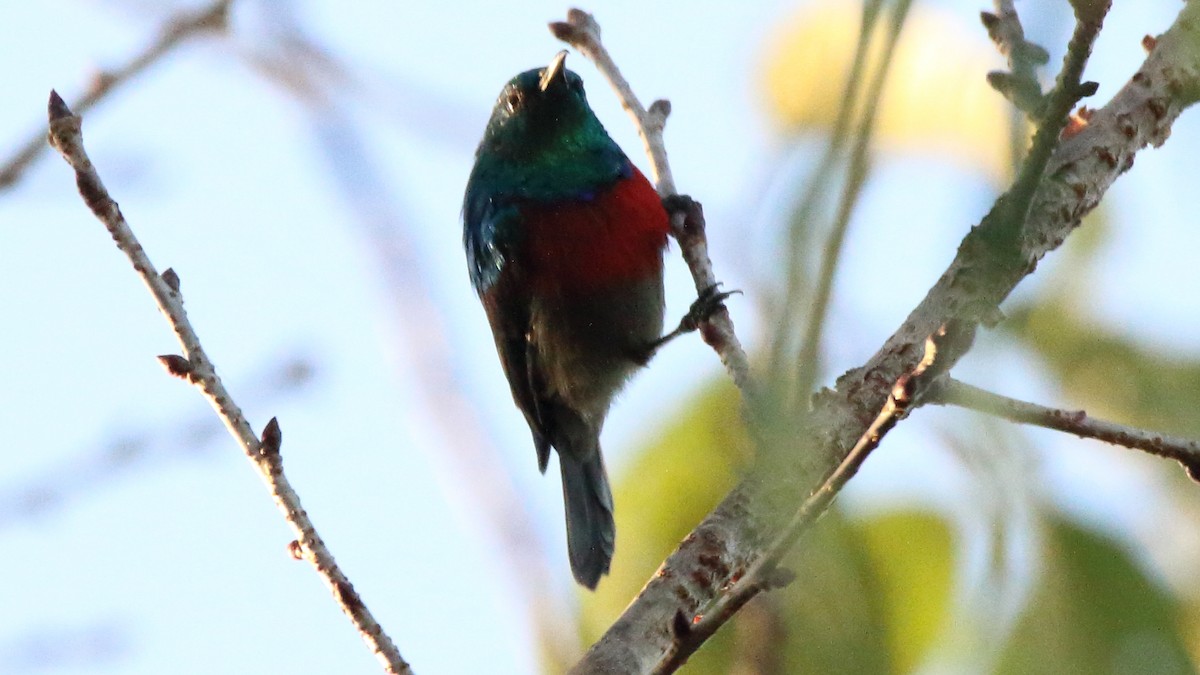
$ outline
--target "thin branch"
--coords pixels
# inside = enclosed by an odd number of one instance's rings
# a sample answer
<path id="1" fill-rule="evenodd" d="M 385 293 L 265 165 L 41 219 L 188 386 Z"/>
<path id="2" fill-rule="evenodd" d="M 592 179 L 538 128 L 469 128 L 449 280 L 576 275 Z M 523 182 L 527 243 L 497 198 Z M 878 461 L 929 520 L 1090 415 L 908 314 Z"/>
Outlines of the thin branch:
<path id="1" fill-rule="evenodd" d="M 1158 456 L 1178 461 L 1192 479 L 1200 483 L 1200 442 L 1170 436 L 1091 417 L 1083 410 L 1073 411 L 1053 408 L 1009 398 L 948 377 L 938 382 L 930 390 L 924 403 L 957 406 L 1020 423 L 1043 427 L 1142 451 Z"/>
<path id="2" fill-rule="evenodd" d="M 987 78 L 990 85 L 1007 98 L 1018 108 L 1036 121 L 1044 102 L 1043 94 L 1036 75 L 1036 67 L 1047 64 L 1050 56 L 1045 49 L 1025 39 L 1023 28 L 1012 0 L 995 0 L 995 13 L 981 12 L 981 19 L 990 37 L 996 45 L 1000 53 L 1007 58 L 1011 72 L 996 71 L 988 74 Z"/>
<path id="3" fill-rule="evenodd" d="M 82 115 L 115 90 L 143 72 L 191 38 L 205 33 L 223 31 L 228 25 L 229 10 L 233 0 L 217 0 L 197 10 L 181 12 L 166 22 L 156 39 L 142 51 L 125 64 L 117 68 L 96 73 L 87 92 L 74 104 L 76 114 Z M 20 179 L 26 169 L 36 161 L 46 148 L 44 132 L 38 129 L 9 160 L 0 165 L 0 191 L 10 188 Z"/>
<path id="4" fill-rule="evenodd" d="M 901 0 L 892 11 L 891 21 L 877 69 L 867 87 L 864 98 L 864 106 L 856 131 L 845 183 L 839 201 L 834 222 L 825 245 L 812 306 L 801 343 L 801 349 L 797 360 L 795 392 L 801 403 L 801 412 L 807 412 L 808 397 L 816 378 L 821 342 L 833 290 L 833 284 L 848 231 L 850 217 L 857 203 L 868 173 L 868 153 L 880 98 L 892 61 L 892 57 L 911 4 L 911 0 Z"/>
<path id="5" fill-rule="evenodd" d="M 800 537 L 830 507 L 837 496 L 889 431 L 925 398 L 926 390 L 944 373 L 943 360 L 952 361 L 969 349 L 974 333 L 973 326 L 954 323 L 940 329 L 925 340 L 925 355 L 911 370 L 902 374 L 893 385 L 883 407 L 843 459 L 812 493 L 803 501 L 772 543 L 764 547 L 762 554 L 728 590 L 690 620 L 676 620 L 673 629 L 676 638 L 652 672 L 656 675 L 666 675 L 680 668 L 696 650 L 748 602 L 760 593 L 789 584 L 793 576 L 778 567 L 783 558 Z M 952 351 L 953 358 L 943 359 L 942 351 Z"/>
<path id="6" fill-rule="evenodd" d="M 668 160 L 662 132 L 671 106 L 667 100 L 656 100 L 648 110 L 643 106 L 603 45 L 600 34 L 600 26 L 590 14 L 580 9 L 570 9 L 565 22 L 555 22 L 548 25 L 555 37 L 571 45 L 592 61 L 613 87 L 623 107 L 633 120 L 651 163 L 651 172 L 660 196 L 665 199 L 678 196 Z M 719 285 L 708 252 L 704 218 L 698 203 L 692 201 L 693 207 L 672 212 L 672 230 L 691 273 L 697 291 L 701 292 Z M 745 393 L 751 386 L 749 360 L 737 337 L 727 309 L 722 306 L 701 327 L 701 337 L 716 351 L 735 384 Z"/>
<path id="7" fill-rule="evenodd" d="M 364 640 L 389 674 L 412 673 L 391 640 L 371 614 L 321 539 L 284 474 L 280 452 L 281 434 L 277 420 L 271 419 L 260 439 L 222 383 L 187 317 L 179 287 L 179 278 L 171 269 L 159 274 L 124 218 L 117 204 L 108 193 L 83 146 L 80 117 L 72 113 L 60 96 L 52 90 L 49 103 L 50 142 L 74 170 L 79 191 L 86 205 L 105 226 L 121 251 L 127 256 L 175 333 L 183 352 L 158 357 L 169 372 L 191 382 L 202 392 L 255 467 L 296 536 L 291 547 L 297 557 L 303 557 L 311 563 Z"/>
<path id="8" fill-rule="evenodd" d="M 987 318 L 1044 256 L 1060 246 L 1146 146 L 1163 144 L 1180 113 L 1200 99 L 1200 50 L 1195 49 L 1200 22 L 1200 1 L 1184 5 L 1175 23 L 1158 40 L 1152 53 L 1134 76 L 1108 104 L 1093 113 L 1086 126 L 1058 142 L 1036 185 L 1028 213 L 1016 236 L 1018 265 L 996 260 L 993 250 L 969 235 L 960 246 L 954 260 L 924 298 L 866 364 L 842 374 L 834 389 L 817 393 L 805 433 L 794 441 L 795 452 L 771 466 L 751 473 L 685 538 L 605 635 L 590 648 L 574 673 L 645 672 L 656 666 L 675 640 L 677 617 L 709 605 L 756 562 L 786 524 L 787 518 L 803 500 L 795 486 L 819 484 L 849 453 L 886 403 L 889 387 L 921 358 L 924 340 L 940 326 L 957 319 L 970 324 Z M 993 212 L 975 230 L 994 228 L 997 214 Z M 944 365 L 948 370 L 956 360 L 951 356 Z"/>

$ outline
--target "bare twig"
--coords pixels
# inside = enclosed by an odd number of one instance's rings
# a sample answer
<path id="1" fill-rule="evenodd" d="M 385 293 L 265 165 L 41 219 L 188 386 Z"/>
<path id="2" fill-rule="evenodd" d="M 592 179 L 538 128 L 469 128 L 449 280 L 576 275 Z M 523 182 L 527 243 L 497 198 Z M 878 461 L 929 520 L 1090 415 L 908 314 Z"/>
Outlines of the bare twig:
<path id="1" fill-rule="evenodd" d="M 1034 119 L 1039 115 L 1044 102 L 1042 90 L 1036 75 L 1036 67 L 1047 64 L 1049 55 L 1044 48 L 1025 39 L 1024 31 L 1012 0 L 995 0 L 996 13 L 982 12 L 981 19 L 991 38 L 1002 55 L 1007 58 L 1011 72 L 994 71 L 987 75 L 989 84 L 1008 99 L 1019 109 Z"/>
<path id="2" fill-rule="evenodd" d="M 948 377 L 934 384 L 924 402 L 939 405 L 953 405 L 996 416 L 1015 422 L 1043 427 L 1134 449 L 1178 461 L 1192 479 L 1200 483 L 1200 442 L 1170 436 L 1094 418 L 1081 410 L 1074 411 L 1051 408 L 1006 397 Z"/>
<path id="3" fill-rule="evenodd" d="M 260 439 L 222 383 L 188 319 L 178 287 L 177 274 L 159 274 L 125 220 L 116 202 L 111 198 L 83 146 L 80 117 L 72 113 L 56 92 L 51 92 L 49 104 L 50 142 L 74 170 L 79 191 L 89 209 L 105 226 L 121 251 L 127 256 L 174 331 L 184 355 L 166 355 L 160 359 L 172 374 L 185 378 L 202 392 L 255 467 L 296 536 L 301 555 L 311 563 L 364 640 L 389 673 L 411 673 L 410 669 L 391 640 L 374 618 L 337 564 L 302 507 L 299 498 L 284 475 L 280 453 L 281 434 L 276 419 L 271 419 Z"/>
<path id="4" fill-rule="evenodd" d="M 886 41 L 875 72 L 864 93 L 864 107 L 858 122 L 845 182 L 838 205 L 833 225 L 824 248 L 811 310 L 807 321 L 795 370 L 797 374 L 795 392 L 801 404 L 801 412 L 807 412 L 808 398 L 816 378 L 820 348 L 837 270 L 848 231 L 850 218 L 868 174 L 868 153 L 880 98 L 892 61 L 892 57 L 911 4 L 911 0 L 900 0 L 892 10 Z"/>
<path id="5" fill-rule="evenodd" d="M 667 560 L 620 617 L 574 669 L 577 673 L 646 672 L 657 665 L 676 638 L 679 614 L 692 615 L 715 600 L 751 567 L 784 529 L 788 518 L 804 500 L 793 486 L 818 484 L 850 453 L 886 403 L 889 388 L 922 357 L 924 338 L 957 317 L 968 325 L 988 317 L 1040 260 L 1069 236 L 1145 146 L 1163 144 L 1180 113 L 1200 99 L 1200 50 L 1195 49 L 1200 22 L 1200 2 L 1185 4 L 1173 26 L 1164 33 L 1142 67 L 1108 104 L 1094 112 L 1086 126 L 1055 145 L 1034 189 L 1030 206 L 1015 236 L 1018 265 L 996 260 L 993 250 L 968 237 L 940 279 L 867 363 L 840 376 L 835 389 L 821 392 L 815 398 L 806 433 L 795 441 L 797 452 L 764 471 L 753 471 L 702 521 Z M 997 215 L 992 212 L 975 230 L 994 228 Z M 957 360 L 943 356 L 945 370 Z"/>
<path id="6" fill-rule="evenodd" d="M 571 45 L 592 61 L 613 87 L 623 107 L 633 120 L 651 163 L 651 172 L 660 196 L 667 199 L 678 195 L 669 164 L 663 138 L 663 129 L 670 110 L 669 102 L 661 99 L 654 102 L 648 110 L 643 106 L 603 45 L 599 25 L 589 13 L 575 8 L 568 11 L 567 21 L 550 23 L 550 30 L 559 39 Z M 672 231 L 691 272 L 697 292 L 701 292 L 719 285 L 708 252 L 703 214 L 694 201 L 696 208 L 689 209 L 687 213 L 678 210 L 672 214 Z M 736 385 L 745 393 L 751 388 L 749 360 L 737 337 L 727 309 L 720 307 L 701 328 L 701 334 L 706 343 L 714 348 Z"/>
<path id="7" fill-rule="evenodd" d="M 233 0 L 217 0 L 197 10 L 184 11 L 167 21 L 154 41 L 128 62 L 122 66 L 95 74 L 87 91 L 74 105 L 75 114 L 82 115 L 115 90 L 144 71 L 191 38 L 205 33 L 224 30 L 227 25 L 230 6 Z M 11 158 L 0 166 L 0 191 L 10 188 L 18 181 L 25 171 L 46 149 L 44 132 L 40 130 L 31 135 Z"/>
<path id="8" fill-rule="evenodd" d="M 942 351 L 950 352 L 944 360 L 952 362 L 968 349 L 973 339 L 974 326 L 955 323 L 940 328 L 926 339 L 924 356 L 911 370 L 902 374 L 893 385 L 883 407 L 839 464 L 801 504 L 773 541 L 764 548 L 761 555 L 741 576 L 729 590 L 719 596 L 709 608 L 700 611 L 690 621 L 676 622 L 674 641 L 652 672 L 662 675 L 674 672 L 710 637 L 750 600 L 761 592 L 789 583 L 792 575 L 782 572 L 778 565 L 798 539 L 830 506 L 841 490 L 857 472 L 867 457 L 879 444 L 884 436 L 914 407 L 922 402 L 930 385 L 944 373 Z"/>

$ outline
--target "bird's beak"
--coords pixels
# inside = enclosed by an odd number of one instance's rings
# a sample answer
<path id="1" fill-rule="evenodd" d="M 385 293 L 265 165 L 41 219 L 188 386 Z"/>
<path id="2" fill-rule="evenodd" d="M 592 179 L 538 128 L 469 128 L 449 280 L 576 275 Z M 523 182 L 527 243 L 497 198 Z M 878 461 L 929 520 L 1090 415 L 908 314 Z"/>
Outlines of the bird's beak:
<path id="1" fill-rule="evenodd" d="M 565 59 L 568 53 L 566 49 L 558 52 L 544 71 L 539 81 L 539 90 L 545 92 L 555 79 L 562 79 L 565 75 Z"/>

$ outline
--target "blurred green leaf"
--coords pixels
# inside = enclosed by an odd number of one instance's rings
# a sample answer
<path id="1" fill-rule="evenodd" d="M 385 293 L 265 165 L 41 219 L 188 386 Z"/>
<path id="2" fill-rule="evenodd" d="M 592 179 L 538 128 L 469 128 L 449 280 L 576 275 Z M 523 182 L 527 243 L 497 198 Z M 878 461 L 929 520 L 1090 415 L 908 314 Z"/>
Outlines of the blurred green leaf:
<path id="1" fill-rule="evenodd" d="M 1074 673 L 1116 673 L 1167 674 L 1196 672 L 1180 636 L 1180 610 L 1176 600 L 1147 577 L 1124 548 L 1113 541 L 1060 519 L 1055 519 L 1046 524 L 1044 565 L 1030 604 L 1002 658 L 998 673 L 1028 675 Z"/>
<path id="2" fill-rule="evenodd" d="M 889 647 L 895 663 L 895 672 L 913 672 L 944 629 L 949 608 L 956 553 L 951 529 L 942 517 L 928 512 L 904 511 L 885 514 L 861 522 L 858 526 L 871 560 L 871 568 L 876 576 L 885 620 L 889 628 Z"/>

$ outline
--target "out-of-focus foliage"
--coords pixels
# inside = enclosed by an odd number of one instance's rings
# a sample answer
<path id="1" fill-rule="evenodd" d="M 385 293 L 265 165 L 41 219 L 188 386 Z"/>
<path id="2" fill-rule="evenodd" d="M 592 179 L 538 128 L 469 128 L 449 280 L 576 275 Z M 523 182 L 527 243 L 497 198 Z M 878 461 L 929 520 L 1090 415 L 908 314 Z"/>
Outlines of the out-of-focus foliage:
<path id="1" fill-rule="evenodd" d="M 1128 550 L 1114 542 L 1061 519 L 1051 518 L 1044 529 L 1044 553 L 1039 582 L 1028 607 L 1002 659 L 998 672 L 1015 675 L 1058 675 L 1064 673 L 1138 673 L 1144 675 L 1182 674 L 1196 672 L 1180 635 L 1180 609 L 1176 599 L 1152 582 L 1132 559 Z"/>
<path id="2" fill-rule="evenodd" d="M 986 83 L 984 74 L 1003 65 L 981 27 L 962 25 L 960 19 L 933 5 L 916 3 L 893 56 L 892 73 L 882 94 L 876 132 L 879 148 L 935 154 L 982 169 L 997 182 L 1010 174 L 1011 158 L 1009 150 L 1010 105 Z M 826 132 L 834 126 L 839 104 L 846 94 L 840 88 L 853 57 L 862 15 L 861 4 L 839 0 L 808 2 L 774 32 L 765 55 L 763 86 L 767 108 L 783 133 Z M 878 68 L 885 27 L 878 24 L 872 36 L 870 72 Z"/>
<path id="3" fill-rule="evenodd" d="M 946 522 L 937 515 L 921 512 L 895 512 L 861 522 L 857 528 L 866 542 L 870 557 L 870 573 L 876 578 L 887 627 L 889 648 L 894 658 L 894 672 L 910 672 L 920 663 L 941 632 L 948 613 L 955 555 L 952 534 Z"/>

